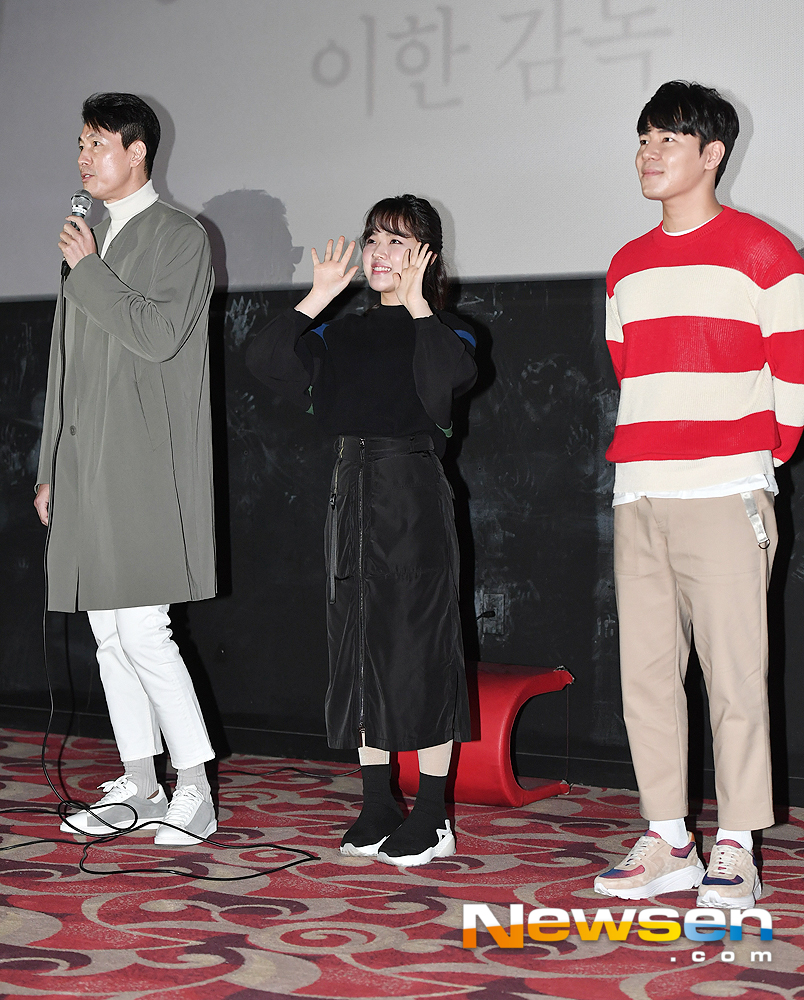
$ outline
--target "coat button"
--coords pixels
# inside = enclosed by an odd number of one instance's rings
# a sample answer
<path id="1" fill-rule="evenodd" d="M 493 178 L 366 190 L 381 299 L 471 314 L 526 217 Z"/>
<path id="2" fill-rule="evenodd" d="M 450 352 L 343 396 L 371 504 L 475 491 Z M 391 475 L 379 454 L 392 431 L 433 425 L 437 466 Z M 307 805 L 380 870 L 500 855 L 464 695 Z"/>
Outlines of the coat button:
<path id="1" fill-rule="evenodd" d="M 71 435 L 75 435 L 76 433 L 76 429 L 75 425 L 71 425 L 69 429 Z"/>

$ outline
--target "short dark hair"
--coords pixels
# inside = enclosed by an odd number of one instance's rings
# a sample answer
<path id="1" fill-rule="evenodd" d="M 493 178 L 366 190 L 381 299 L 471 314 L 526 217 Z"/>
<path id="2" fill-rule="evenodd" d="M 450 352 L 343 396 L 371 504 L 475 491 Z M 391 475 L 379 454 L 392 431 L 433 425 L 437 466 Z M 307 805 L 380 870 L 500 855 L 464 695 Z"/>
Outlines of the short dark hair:
<path id="1" fill-rule="evenodd" d="M 146 152 L 144 161 L 146 178 L 150 178 L 154 158 L 158 148 L 161 134 L 160 123 L 153 109 L 140 98 L 133 94 L 113 92 L 109 93 L 95 93 L 85 100 L 82 107 L 82 115 L 84 124 L 97 128 L 102 128 L 109 132 L 120 134 L 122 145 L 126 149 L 136 141 L 141 141 L 145 144 Z"/>
<path id="2" fill-rule="evenodd" d="M 421 243 L 426 243 L 437 255 L 425 272 L 423 283 L 423 294 L 429 305 L 437 310 L 443 308 L 446 299 L 447 283 L 447 273 L 442 251 L 443 243 L 441 219 L 436 209 L 426 199 L 407 194 L 380 200 L 367 213 L 360 242 L 362 247 L 373 233 L 380 230 L 404 237 L 412 237 Z"/>
<path id="3" fill-rule="evenodd" d="M 725 153 L 716 173 L 715 186 L 720 181 L 739 132 L 739 120 L 735 108 L 714 89 L 699 84 L 676 80 L 663 84 L 643 108 L 637 124 L 637 133 L 644 136 L 650 128 L 699 136 L 701 152 L 712 141 L 722 141 L 725 147 Z"/>

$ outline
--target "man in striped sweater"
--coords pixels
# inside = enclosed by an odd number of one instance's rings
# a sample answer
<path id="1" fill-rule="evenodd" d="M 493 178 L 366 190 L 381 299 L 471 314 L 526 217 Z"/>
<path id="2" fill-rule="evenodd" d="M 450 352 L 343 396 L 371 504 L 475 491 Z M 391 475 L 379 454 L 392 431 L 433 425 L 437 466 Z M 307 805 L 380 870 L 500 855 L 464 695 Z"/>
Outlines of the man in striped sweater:
<path id="1" fill-rule="evenodd" d="M 762 892 L 753 856 L 752 832 L 773 824 L 767 685 L 768 652 L 765 598 L 777 537 L 774 515 L 775 468 L 793 455 L 804 425 L 804 263 L 789 240 L 759 219 L 720 205 L 714 193 L 740 128 L 736 112 L 715 90 L 677 81 L 663 85 L 641 112 L 636 164 L 644 197 L 662 202 L 663 224 L 618 251 L 608 272 L 607 340 L 621 392 L 616 431 L 606 458 L 616 463 L 614 494 L 614 554 L 624 714 L 640 795 L 640 811 L 650 826 L 623 862 L 596 878 L 596 892 L 633 900 L 698 887 L 698 907 L 750 908 Z M 710 703 L 719 827 L 706 872 L 687 829 L 687 705 L 683 686 L 693 631 Z"/>

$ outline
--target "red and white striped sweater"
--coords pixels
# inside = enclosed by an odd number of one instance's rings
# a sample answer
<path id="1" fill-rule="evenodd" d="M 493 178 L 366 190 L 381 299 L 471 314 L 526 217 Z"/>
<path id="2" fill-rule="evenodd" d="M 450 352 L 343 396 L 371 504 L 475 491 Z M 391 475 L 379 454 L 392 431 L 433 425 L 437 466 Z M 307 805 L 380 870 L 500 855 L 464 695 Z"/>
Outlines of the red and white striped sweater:
<path id="1" fill-rule="evenodd" d="M 768 451 L 777 466 L 792 456 L 804 427 L 804 262 L 789 240 L 770 226 L 753 216 L 725 207 L 719 215 L 701 228 L 682 236 L 668 236 L 660 226 L 622 248 L 613 259 L 607 275 L 608 300 L 606 338 L 621 391 L 615 436 L 605 456 L 618 465 L 615 491 L 671 491 L 707 487 L 763 472 Z"/>

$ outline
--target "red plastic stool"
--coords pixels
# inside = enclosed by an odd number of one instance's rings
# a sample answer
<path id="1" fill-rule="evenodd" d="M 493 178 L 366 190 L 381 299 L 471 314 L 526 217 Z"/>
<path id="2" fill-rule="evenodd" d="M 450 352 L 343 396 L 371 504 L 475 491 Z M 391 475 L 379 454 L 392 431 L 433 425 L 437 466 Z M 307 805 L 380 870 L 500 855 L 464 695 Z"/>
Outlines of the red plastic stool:
<path id="1" fill-rule="evenodd" d="M 523 777 L 518 781 L 513 772 L 511 754 L 512 729 L 517 715 L 527 701 L 538 694 L 560 690 L 574 681 L 572 674 L 563 667 L 551 668 L 518 666 L 503 664 L 477 663 L 477 687 L 481 738 L 460 744 L 453 758 L 450 777 L 454 780 L 454 802 L 512 806 L 520 806 L 539 799 L 569 792 L 569 786 L 565 781 Z M 407 795 L 414 795 L 418 788 L 418 762 L 416 751 L 398 753 L 400 789 Z"/>

